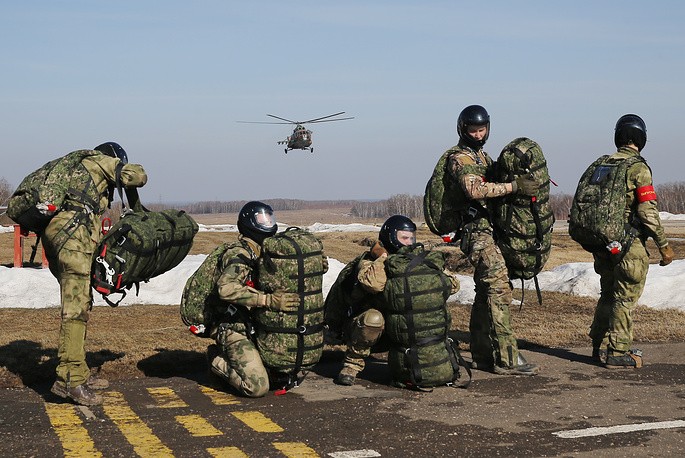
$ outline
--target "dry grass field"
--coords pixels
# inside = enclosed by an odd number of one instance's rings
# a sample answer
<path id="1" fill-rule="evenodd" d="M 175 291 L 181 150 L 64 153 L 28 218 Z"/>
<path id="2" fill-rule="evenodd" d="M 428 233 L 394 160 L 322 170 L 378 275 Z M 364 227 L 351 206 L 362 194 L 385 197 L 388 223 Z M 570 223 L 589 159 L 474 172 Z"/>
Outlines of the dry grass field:
<path id="1" fill-rule="evenodd" d="M 89 324 L 87 344 L 88 364 L 110 379 L 156 376 L 166 377 L 205 369 L 204 352 L 210 341 L 192 336 L 181 323 L 177 306 L 132 305 L 115 308 L 98 307 L 93 311 Z M 59 316 L 59 309 L 0 309 L 0 319 L 3 329 L 0 339 L 0 387 L 11 387 L 49 382 L 54 376 Z M 543 293 L 543 305 L 538 305 L 532 293 L 528 292 L 524 308 L 511 307 L 515 330 L 523 348 L 590 346 L 587 331 L 592 319 L 595 300 L 557 293 Z M 685 340 L 685 313 L 674 311 L 658 311 L 639 306 L 635 314 L 635 337 L 637 342 L 657 342 L 680 341 Z M 317 234 L 322 241 L 327 255 L 342 262 L 348 262 L 364 250 L 376 236 L 377 232 L 333 232 Z M 360 223 L 381 225 L 382 221 L 361 220 L 347 216 L 345 208 L 335 207 L 329 209 L 277 212 L 279 224 L 307 226 L 316 222 L 338 224 Z M 564 263 L 591 260 L 591 256 L 585 252 L 567 236 L 561 224 L 554 234 L 552 255 L 545 268 L 550 269 Z M 453 319 L 453 331 L 464 349 L 468 348 L 469 304 L 449 303 Z M 207 253 L 221 242 L 238 238 L 236 233 L 201 232 L 197 235 L 191 254 Z M 685 228 L 682 224 L 666 223 L 678 259 L 685 257 Z M 12 234 L 0 234 L 0 264 L 9 265 L 12 261 Z M 236 214 L 196 216 L 197 221 L 204 224 L 235 224 Z M 441 242 L 425 228 L 420 228 L 417 240 L 429 244 Z M 451 259 L 451 266 L 468 275 L 469 270 L 457 252 Z M 651 244 L 652 262 L 658 262 L 658 250 Z M 515 290 L 515 297 L 520 298 L 520 290 Z"/>

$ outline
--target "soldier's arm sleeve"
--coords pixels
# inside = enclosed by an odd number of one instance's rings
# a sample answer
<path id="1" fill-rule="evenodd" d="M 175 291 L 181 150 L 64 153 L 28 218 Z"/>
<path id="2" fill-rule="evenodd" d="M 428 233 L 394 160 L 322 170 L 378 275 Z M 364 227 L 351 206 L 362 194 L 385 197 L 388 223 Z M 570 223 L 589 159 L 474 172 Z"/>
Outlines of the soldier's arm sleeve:
<path id="1" fill-rule="evenodd" d="M 513 187 L 511 183 L 493 183 L 485 181 L 485 177 L 479 174 L 479 169 L 471 157 L 465 154 L 456 153 L 449 156 L 448 166 L 448 170 L 451 176 L 459 183 L 467 197 L 472 200 L 480 200 L 504 196 L 513 192 Z"/>
<path id="2" fill-rule="evenodd" d="M 451 290 L 450 294 L 456 294 L 460 289 L 460 282 L 457 276 L 457 274 L 449 270 L 445 269 L 443 272 L 448 278 L 450 281 L 451 286 Z"/>
<path id="3" fill-rule="evenodd" d="M 121 177 L 122 185 L 126 187 L 141 187 L 145 185 L 147 181 L 147 174 L 141 165 L 137 164 L 124 164 L 121 170 Z M 116 173 L 117 165 L 120 163 L 120 159 L 102 154 L 87 158 L 96 163 L 102 171 L 108 182 L 112 183 L 116 183 Z"/>
<path id="4" fill-rule="evenodd" d="M 357 276 L 357 280 L 364 291 L 375 294 L 383 291 L 387 280 L 384 263 L 387 256 L 382 256 L 373 261 L 367 259 L 363 259 L 359 262 L 359 266 Z"/>
<path id="5" fill-rule="evenodd" d="M 253 308 L 266 306 L 266 295 L 262 292 L 253 287 L 246 284 L 249 276 L 252 272 L 252 268 L 248 264 L 249 255 L 245 250 L 237 249 L 226 251 L 222 259 L 222 272 L 217 282 L 217 286 L 218 294 L 221 300 L 234 304 L 243 306 L 249 309 Z"/>
<path id="6" fill-rule="evenodd" d="M 660 218 L 657 203 L 657 196 L 653 186 L 651 171 L 645 163 L 636 163 L 628 172 L 628 183 L 629 189 L 634 193 L 637 204 L 637 216 L 641 222 L 646 235 L 653 238 L 656 244 L 659 248 L 663 248 L 668 245 L 664 230 Z"/>

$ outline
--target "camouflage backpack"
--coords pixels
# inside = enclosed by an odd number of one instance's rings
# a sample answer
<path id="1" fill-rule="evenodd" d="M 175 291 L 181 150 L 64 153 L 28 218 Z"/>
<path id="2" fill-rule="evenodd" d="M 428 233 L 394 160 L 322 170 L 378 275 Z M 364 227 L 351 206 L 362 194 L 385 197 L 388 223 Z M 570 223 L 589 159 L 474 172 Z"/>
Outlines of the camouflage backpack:
<path id="1" fill-rule="evenodd" d="M 466 366 L 455 343 L 448 337 L 451 321 L 451 317 L 445 305 L 451 290 L 451 282 L 443 272 L 445 262 L 444 253 L 436 251 L 426 251 L 421 244 L 401 248 L 397 253 L 389 256 L 385 262 L 387 281 L 384 291 L 386 324 L 385 331 L 391 343 L 388 360 L 393 382 L 397 386 L 419 389 L 428 388 L 440 385 L 451 384 L 460 377 L 460 365 Z"/>
<path id="2" fill-rule="evenodd" d="M 199 267 L 187 280 L 183 291 L 180 306 L 180 312 L 182 320 L 192 333 L 200 337 L 209 337 L 215 322 L 214 315 L 215 311 L 226 307 L 219 298 L 216 285 L 222 270 L 222 257 L 231 246 L 231 243 L 223 243 L 214 249 L 205 259 Z"/>
<path id="3" fill-rule="evenodd" d="M 312 233 L 296 227 L 292 227 L 264 240 L 261 255 L 258 262 L 258 277 L 259 289 L 268 293 L 279 291 L 296 293 L 301 297 L 298 310 L 291 312 L 274 311 L 263 308 L 255 309 L 256 344 L 265 366 L 286 379 L 286 388 L 293 386 L 301 369 L 309 369 L 320 360 L 323 348 L 323 299 L 322 288 L 324 269 L 322 244 Z"/>
<path id="4" fill-rule="evenodd" d="M 92 150 L 77 150 L 57 159 L 50 161 L 24 178 L 8 201 L 7 215 L 23 228 L 40 234 L 47 226 L 52 218 L 61 208 L 68 194 L 72 194 L 82 199 L 86 191 L 81 189 L 75 190 L 68 187 L 74 174 L 88 174 L 87 170 L 81 165 L 81 161 L 87 157 L 102 153 Z M 83 202 L 93 205 L 92 210 L 100 210 L 95 207 L 100 203 L 90 202 Z M 50 208 L 50 213 L 47 206 L 55 206 Z"/>
<path id="5" fill-rule="evenodd" d="M 506 262 L 510 278 L 534 279 L 540 302 L 541 298 L 536 276 L 543 268 L 550 254 L 553 225 L 555 221 L 549 198 L 550 192 L 550 179 L 545 158 L 541 148 L 535 141 L 522 137 L 514 140 L 504 147 L 497 161 L 495 169 L 495 182 L 513 182 L 518 175 L 530 174 L 540 185 L 539 192 L 534 197 L 510 194 L 499 199 L 492 199 L 490 203 L 490 211 L 498 245 Z"/>
<path id="6" fill-rule="evenodd" d="M 464 208 L 466 200 L 460 187 L 456 181 L 452 179 L 447 170 L 449 156 L 458 150 L 454 147 L 445 152 L 438 161 L 425 189 L 423 207 L 425 221 L 431 231 L 437 235 L 442 235 L 457 231 L 461 224 L 461 212 Z"/>
<path id="7" fill-rule="evenodd" d="M 599 158 L 590 165 L 580 178 L 570 210 L 569 221 L 569 235 L 587 251 L 596 252 L 611 248 L 612 242 L 616 242 L 614 254 L 625 253 L 637 233 L 637 229 L 626 220 L 625 213 L 625 202 L 627 191 L 626 175 L 629 168 L 637 162 L 647 162 L 640 156 L 623 159 L 614 159 L 606 155 Z"/>

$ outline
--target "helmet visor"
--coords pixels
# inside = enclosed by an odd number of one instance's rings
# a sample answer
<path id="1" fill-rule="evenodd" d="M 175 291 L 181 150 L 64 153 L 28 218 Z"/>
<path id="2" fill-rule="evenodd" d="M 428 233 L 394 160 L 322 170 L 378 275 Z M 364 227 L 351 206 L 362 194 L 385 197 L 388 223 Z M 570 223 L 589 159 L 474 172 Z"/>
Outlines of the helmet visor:
<path id="1" fill-rule="evenodd" d="M 416 243 L 416 237 L 415 232 L 407 230 L 399 230 L 396 232 L 397 240 L 402 246 L 407 246 L 412 245 Z"/>
<path id="2" fill-rule="evenodd" d="M 268 211 L 264 209 L 261 209 L 253 214 L 253 220 L 257 228 L 263 231 L 268 232 L 274 229 L 276 222 L 273 213 Z"/>

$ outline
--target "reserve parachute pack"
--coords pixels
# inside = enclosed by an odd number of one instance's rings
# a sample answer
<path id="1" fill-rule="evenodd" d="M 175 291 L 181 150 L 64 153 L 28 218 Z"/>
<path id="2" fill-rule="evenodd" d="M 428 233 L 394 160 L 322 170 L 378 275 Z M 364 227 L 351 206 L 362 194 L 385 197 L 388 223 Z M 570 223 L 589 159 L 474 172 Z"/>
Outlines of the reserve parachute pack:
<path id="1" fill-rule="evenodd" d="M 512 182 L 519 176 L 527 174 L 540 184 L 539 192 L 533 197 L 514 193 L 490 201 L 490 212 L 497 242 L 507 265 L 510 278 L 525 280 L 534 278 L 540 304 L 541 298 L 537 277 L 547 261 L 551 250 L 552 231 L 555 220 L 550 201 L 550 178 L 545 157 L 539 145 L 529 138 L 521 137 L 512 141 L 504 147 L 496 163 L 494 181 L 499 182 Z"/>
<path id="2" fill-rule="evenodd" d="M 645 162 L 643 158 L 639 156 L 622 159 L 614 159 L 606 155 L 599 158 L 590 165 L 580 178 L 570 210 L 569 221 L 569 235 L 586 250 L 592 252 L 597 252 L 607 249 L 613 254 L 625 253 L 638 233 L 638 222 L 631 225 L 625 216 L 625 199 L 628 191 L 626 177 L 628 169 L 633 165 L 639 162 Z"/>
<path id="3" fill-rule="evenodd" d="M 262 245 L 262 254 L 258 261 L 258 289 L 268 293 L 282 291 L 299 294 L 300 302 L 298 309 L 292 312 L 273 311 L 265 308 L 259 308 L 254 311 L 254 324 L 256 328 L 256 344 L 265 366 L 283 382 L 286 390 L 299 383 L 298 374 L 301 370 L 308 370 L 318 362 L 322 354 L 323 346 L 323 300 L 322 287 L 324 270 L 323 257 L 323 245 L 311 232 L 295 227 L 291 227 L 283 231 L 265 239 Z"/>
<path id="4" fill-rule="evenodd" d="M 465 200 L 460 186 L 449 174 L 447 170 L 449 156 L 458 150 L 454 147 L 445 152 L 438 161 L 425 189 L 423 206 L 425 223 L 434 234 L 442 236 L 458 230 L 461 226 Z"/>
<path id="5" fill-rule="evenodd" d="M 397 386 L 421 390 L 441 385 L 452 385 L 460 376 L 460 366 L 464 366 L 470 374 L 458 350 L 458 346 L 448 335 L 451 322 L 451 318 L 446 306 L 451 290 L 451 282 L 443 272 L 445 262 L 444 253 L 436 251 L 426 251 L 420 243 L 410 246 L 401 248 L 398 253 L 388 256 L 385 262 L 387 281 L 384 291 L 386 324 L 385 331 L 391 343 L 388 360 L 393 382 Z M 470 380 L 461 386 L 468 386 Z"/>
<path id="6" fill-rule="evenodd" d="M 54 215 L 60 210 L 68 194 L 73 194 L 81 200 L 85 194 L 85 190 L 76 190 L 69 188 L 70 182 L 75 173 L 89 173 L 80 163 L 84 158 L 102 153 L 92 150 L 77 150 L 57 159 L 48 162 L 24 178 L 8 201 L 7 215 L 24 229 L 40 234 L 47 226 Z"/>
<path id="7" fill-rule="evenodd" d="M 223 243 L 214 249 L 205 259 L 199 267 L 187 280 L 183 291 L 180 306 L 181 319 L 193 334 L 200 337 L 209 337 L 210 332 L 216 321 L 214 316 L 215 310 L 226 309 L 227 305 L 218 297 L 217 282 L 222 272 L 222 258 L 231 245 L 230 243 Z"/>
<path id="8" fill-rule="evenodd" d="M 170 209 L 157 212 L 150 211 L 141 205 L 136 190 L 132 188 L 126 190 L 129 202 L 136 202 L 121 218 L 105 235 L 96 249 L 92 267 L 92 285 L 103 297 L 110 306 L 117 306 L 126 295 L 126 291 L 135 285 L 137 289 L 140 282 L 145 282 L 172 269 L 184 259 L 190 250 L 193 239 L 198 230 L 198 224 L 183 211 Z M 106 297 L 114 293 L 121 293 L 121 298 L 115 303 Z"/>

